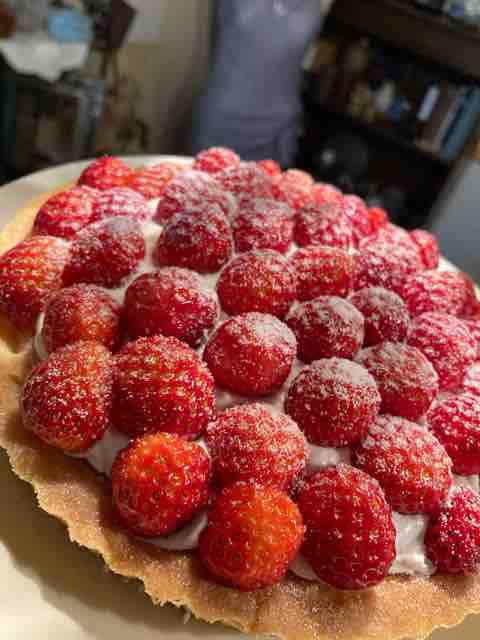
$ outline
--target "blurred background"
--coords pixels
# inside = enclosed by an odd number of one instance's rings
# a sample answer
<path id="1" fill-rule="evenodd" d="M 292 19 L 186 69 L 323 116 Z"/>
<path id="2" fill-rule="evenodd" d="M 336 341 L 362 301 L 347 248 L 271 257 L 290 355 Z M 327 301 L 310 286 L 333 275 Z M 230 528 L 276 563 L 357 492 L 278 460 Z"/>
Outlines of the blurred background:
<path id="1" fill-rule="evenodd" d="M 331 182 L 387 209 L 395 222 L 409 228 L 423 226 L 437 232 L 445 255 L 480 279 L 480 262 L 477 258 L 478 190 L 480 147 L 480 0 L 158 0 L 0 0 L 0 184 L 47 166 L 104 154 L 193 153 L 208 145 L 230 145 L 246 159 L 274 158 L 285 168 L 296 165 L 310 171 L 317 180 Z"/>

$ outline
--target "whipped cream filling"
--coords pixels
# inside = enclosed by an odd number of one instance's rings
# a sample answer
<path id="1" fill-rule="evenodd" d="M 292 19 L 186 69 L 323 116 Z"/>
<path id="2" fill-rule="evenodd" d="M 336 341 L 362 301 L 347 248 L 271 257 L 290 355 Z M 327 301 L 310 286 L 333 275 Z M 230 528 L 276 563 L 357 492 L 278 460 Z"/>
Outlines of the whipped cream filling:
<path id="1" fill-rule="evenodd" d="M 402 515 L 394 512 L 393 517 L 396 530 L 396 558 L 390 569 L 390 574 L 402 574 L 422 576 L 430 576 L 434 571 L 434 567 L 426 557 L 424 543 L 424 537 L 429 518 L 424 515 Z M 101 440 L 85 453 L 73 456 L 85 459 L 98 472 L 110 477 L 112 464 L 116 456 L 130 441 L 129 437 L 113 428 L 109 428 Z M 208 514 L 207 510 L 203 510 L 181 529 L 168 536 L 149 539 L 144 541 L 166 550 L 177 551 L 193 550 L 198 546 L 199 536 L 207 524 Z M 162 230 L 162 226 L 152 221 L 146 221 L 141 226 L 146 246 L 145 257 L 134 272 L 117 289 L 105 289 L 119 304 L 123 303 L 126 289 L 138 276 L 156 270 L 153 258 L 153 252 L 159 236 Z M 317 446 L 309 444 L 308 470 L 314 472 L 329 466 L 341 463 L 350 463 L 351 455 L 349 448 L 341 449 Z M 289 377 L 281 390 L 269 396 L 254 400 L 267 405 L 275 411 L 282 411 L 287 390 L 304 365 L 299 360 L 295 360 Z M 252 402 L 251 398 L 243 397 L 221 389 L 216 389 L 217 408 L 221 410 L 237 405 Z M 320 581 L 314 571 L 302 554 L 298 554 L 290 567 L 291 571 L 301 578 L 312 581 Z M 41 361 L 48 356 L 41 336 L 44 318 L 43 312 L 38 318 L 36 334 L 32 344 L 36 355 Z M 454 475 L 454 485 L 468 487 L 480 493 L 479 476 L 460 477 Z M 204 284 L 210 290 L 214 290 L 220 273 L 203 276 Z M 157 209 L 159 198 L 148 202 L 153 213 Z M 221 311 L 216 327 L 229 317 Z M 285 256 L 290 257 L 298 247 L 293 244 Z M 201 438 L 197 442 L 208 452 L 204 442 Z M 197 350 L 201 356 L 204 345 Z M 235 200 L 232 196 L 232 209 Z"/>

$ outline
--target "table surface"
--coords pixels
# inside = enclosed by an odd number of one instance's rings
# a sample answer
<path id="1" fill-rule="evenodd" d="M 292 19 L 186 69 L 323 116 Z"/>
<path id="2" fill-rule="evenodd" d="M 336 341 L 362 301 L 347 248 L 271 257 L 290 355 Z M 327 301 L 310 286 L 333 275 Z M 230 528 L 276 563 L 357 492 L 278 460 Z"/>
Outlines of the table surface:
<path id="1" fill-rule="evenodd" d="M 194 640 L 200 638 L 215 640 L 241 640 L 242 634 L 218 625 L 210 625 L 191 620 L 184 625 L 184 613 L 171 606 L 154 607 L 142 591 L 138 582 L 124 580 L 105 570 L 105 566 L 99 558 L 69 542 L 63 525 L 36 507 L 34 495 L 30 486 L 18 479 L 10 469 L 6 455 L 2 450 L 0 454 L 0 584 L 0 640 L 50 640 L 54 637 L 64 640 L 139 640 L 153 640 L 168 634 L 175 640 Z M 0 188 L 0 226 L 10 219 L 18 208 L 37 196 L 77 177 L 85 163 L 75 163 L 37 173 Z M 470 617 L 458 628 L 435 632 L 430 640 L 477 640 L 480 635 L 480 617 Z M 132 165 L 152 163 L 152 158 L 133 158 Z"/>

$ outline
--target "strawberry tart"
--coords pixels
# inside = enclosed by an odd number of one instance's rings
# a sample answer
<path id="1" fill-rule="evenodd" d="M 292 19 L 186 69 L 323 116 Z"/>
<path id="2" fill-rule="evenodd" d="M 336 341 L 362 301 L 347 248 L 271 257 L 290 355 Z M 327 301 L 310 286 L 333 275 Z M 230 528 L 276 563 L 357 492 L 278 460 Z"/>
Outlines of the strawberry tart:
<path id="1" fill-rule="evenodd" d="M 112 572 L 140 580 L 155 604 L 173 603 L 210 622 L 220 621 L 247 632 L 308 640 L 343 640 L 425 638 L 435 627 L 456 625 L 468 614 L 480 611 L 480 304 L 469 276 L 444 267 L 435 238 L 422 229 L 408 232 L 391 223 L 387 213 L 293 168 L 284 172 L 272 161 L 244 162 L 230 149 L 212 148 L 182 162 L 166 159 L 136 171 L 115 157 L 97 159 L 71 184 L 20 211 L 0 236 L 0 441 L 17 475 L 33 485 L 40 507 L 64 522 L 71 540 L 101 555 Z"/>

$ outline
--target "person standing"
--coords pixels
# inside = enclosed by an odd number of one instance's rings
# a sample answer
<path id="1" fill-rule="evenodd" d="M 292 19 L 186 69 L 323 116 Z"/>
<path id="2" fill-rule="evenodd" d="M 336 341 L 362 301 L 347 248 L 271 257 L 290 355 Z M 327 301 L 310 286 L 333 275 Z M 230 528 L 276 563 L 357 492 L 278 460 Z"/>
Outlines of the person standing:
<path id="1" fill-rule="evenodd" d="M 199 99 L 194 112 L 192 138 L 192 152 L 196 153 L 202 149 L 212 146 L 225 146 L 233 149 L 246 160 L 274 159 L 283 166 L 291 165 L 296 155 L 302 112 L 300 89 L 303 57 L 310 42 L 319 31 L 334 0 L 217 0 L 217 42 L 211 71 L 205 90 Z"/>

